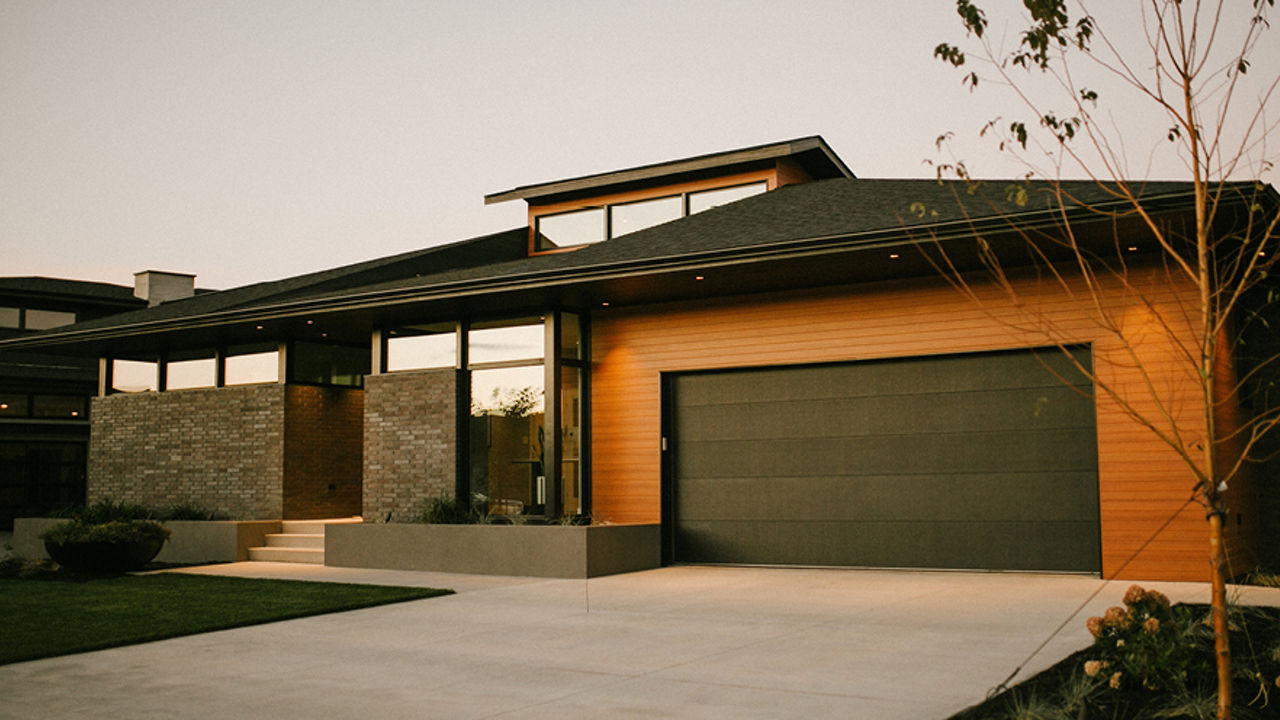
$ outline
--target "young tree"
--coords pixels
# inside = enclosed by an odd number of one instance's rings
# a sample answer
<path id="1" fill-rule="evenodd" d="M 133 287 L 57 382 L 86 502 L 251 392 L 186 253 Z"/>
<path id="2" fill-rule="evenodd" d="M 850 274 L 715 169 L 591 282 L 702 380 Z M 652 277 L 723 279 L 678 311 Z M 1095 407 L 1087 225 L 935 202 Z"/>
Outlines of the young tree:
<path id="1" fill-rule="evenodd" d="M 1272 273 L 1279 245 L 1280 207 L 1275 190 L 1263 184 L 1276 158 L 1274 132 L 1280 119 L 1280 64 L 1256 66 L 1274 1 L 1139 0 L 1115 5 L 1140 11 L 1140 21 L 1107 26 L 1080 3 L 1063 0 L 1025 0 L 1017 38 L 1003 47 L 985 11 L 969 0 L 957 0 L 956 7 L 968 36 L 964 45 L 938 44 L 934 55 L 963 72 L 963 83 L 976 92 L 993 86 L 1010 94 L 1018 115 L 993 119 L 978 133 L 1027 168 L 1022 181 L 1002 186 L 989 205 L 994 210 L 1013 208 L 1006 231 L 1021 238 L 1016 261 L 1008 244 L 998 245 L 975 233 L 972 244 L 961 249 L 934 236 L 919 245 L 953 285 L 980 304 L 989 302 L 992 283 L 1027 314 L 1020 320 L 1066 351 L 1070 337 L 1045 313 L 1017 300 L 1023 286 L 1010 279 L 1030 260 L 1039 276 L 1076 298 L 1084 294 L 1095 309 L 1090 320 L 1117 343 L 1144 381 L 1147 398 L 1136 398 L 1134 387 L 1118 388 L 1083 363 L 1077 364 L 1101 393 L 1180 456 L 1197 499 L 1207 508 L 1214 624 L 1218 662 L 1218 718 L 1231 717 L 1231 672 L 1225 606 L 1223 526 L 1226 487 L 1266 453 L 1268 435 L 1280 421 L 1280 406 L 1264 392 L 1277 379 L 1277 346 L 1260 340 L 1268 332 L 1278 291 Z M 1142 346 L 1153 331 L 1161 334 L 1197 385 L 1198 407 L 1191 417 L 1175 408 L 1143 362 Z M 1190 211 L 1172 217 L 1143 171 L 1132 172 L 1128 153 L 1142 144 L 1130 135 L 1135 117 L 1140 132 L 1153 133 L 1148 162 L 1173 159 L 1184 188 L 1191 188 Z M 955 176 L 965 214 L 994 186 L 976 181 L 963 161 L 938 162 L 939 179 Z M 1051 231 L 1021 227 L 1014 214 L 1037 203 L 1052 210 L 1057 224 Z M 1154 320 L 1142 327 L 1142 338 L 1114 312 L 1116 295 L 1149 311 Z M 1136 232 L 1153 252 L 1134 255 Z M 1097 242 L 1097 226 L 1112 228 L 1108 243 Z M 1170 304 L 1162 291 L 1173 287 L 1181 301 Z M 954 136 L 940 137 L 940 149 Z"/>

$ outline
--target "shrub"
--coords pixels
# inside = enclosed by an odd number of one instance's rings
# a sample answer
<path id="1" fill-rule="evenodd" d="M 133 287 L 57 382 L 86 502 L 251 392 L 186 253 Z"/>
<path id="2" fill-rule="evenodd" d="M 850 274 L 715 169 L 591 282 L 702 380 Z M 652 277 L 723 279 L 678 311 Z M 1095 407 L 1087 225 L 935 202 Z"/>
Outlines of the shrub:
<path id="1" fill-rule="evenodd" d="M 155 513 L 141 504 L 121 502 L 115 502 L 109 499 L 104 499 L 87 506 L 82 506 L 66 508 L 53 513 L 53 517 L 61 517 L 68 518 L 91 524 L 100 524 L 114 521 L 137 520 L 148 520 L 155 519 Z"/>
<path id="2" fill-rule="evenodd" d="M 465 502 L 455 498 L 444 496 L 438 496 L 426 500 L 419 510 L 411 519 L 415 522 L 430 524 L 474 524 L 480 522 L 480 516 Z"/>
<path id="3" fill-rule="evenodd" d="M 1124 595 L 1124 607 L 1112 607 L 1101 617 L 1090 617 L 1085 624 L 1095 639 L 1095 657 L 1084 663 L 1085 673 L 1090 677 L 1103 677 L 1111 689 L 1142 689 L 1169 693 L 1187 691 L 1190 678 L 1200 677 L 1209 670 L 1203 654 L 1195 652 L 1205 641 L 1209 631 L 1192 610 L 1183 606 L 1171 607 L 1168 598 L 1157 591 L 1148 591 L 1134 584 Z"/>
<path id="4" fill-rule="evenodd" d="M 148 520 L 115 520 L 103 523 L 89 523 L 76 520 L 70 520 L 51 527 L 39 536 L 43 540 L 62 545 L 70 543 L 107 543 L 112 544 L 141 542 L 149 540 L 166 540 L 170 535 L 170 531 L 156 522 Z"/>

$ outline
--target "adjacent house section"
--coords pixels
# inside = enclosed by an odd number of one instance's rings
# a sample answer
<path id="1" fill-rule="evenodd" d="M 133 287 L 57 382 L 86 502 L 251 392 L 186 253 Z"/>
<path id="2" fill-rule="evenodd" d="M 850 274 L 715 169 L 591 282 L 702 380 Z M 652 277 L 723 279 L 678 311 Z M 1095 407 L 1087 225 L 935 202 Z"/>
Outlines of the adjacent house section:
<path id="1" fill-rule="evenodd" d="M 85 502 L 86 462 L 90 431 L 90 398 L 97 392 L 98 361 L 91 357 L 56 354 L 43 350 L 0 349 L 0 530 L 12 529 L 14 517 L 39 515 Z M 131 288 L 109 284 L 40 277 L 0 277 L 0 340 L 21 338 L 35 333 L 146 306 L 144 299 L 135 297 Z"/>
<path id="2" fill-rule="evenodd" d="M 1047 184 L 1023 183 L 1016 195 L 992 184 L 856 178 L 820 137 L 812 137 L 515 188 L 487 196 L 485 202 L 526 201 L 528 224 L 508 231 L 311 274 L 191 297 L 54 329 L 0 347 L 53 350 L 99 363 L 87 494 L 153 504 L 192 501 L 240 518 L 315 518 L 357 514 L 382 524 L 407 522 L 435 498 L 455 498 L 499 522 L 657 525 L 660 533 L 636 533 L 634 542 L 659 542 L 665 562 L 985 569 L 1078 572 L 1134 579 L 1202 579 L 1208 552 L 1202 507 L 1188 500 L 1195 482 L 1178 451 L 1135 420 L 1134 412 L 1161 416 L 1188 445 L 1207 440 L 1198 377 L 1183 349 L 1194 340 L 1195 288 L 1164 271 L 1159 249 L 1107 188 L 1079 181 L 1057 195 Z M 1124 276 L 1092 278 L 1087 289 L 1056 243 L 991 281 L 978 248 L 1024 249 L 1027 234 L 1054 239 L 1066 220 L 1088 252 L 1116 257 Z M 1258 489 L 1246 473 L 1229 488 L 1228 544 L 1236 570 L 1251 567 L 1259 551 Z M 1146 183 L 1141 190 L 1159 222 L 1176 228 L 1193 206 L 1185 183 Z M 1215 231 L 1225 234 L 1257 203 L 1275 205 L 1276 192 L 1231 185 Z M 970 293 L 961 293 L 938 272 L 942 252 Z M 1218 408 L 1224 422 L 1256 408 Z"/>

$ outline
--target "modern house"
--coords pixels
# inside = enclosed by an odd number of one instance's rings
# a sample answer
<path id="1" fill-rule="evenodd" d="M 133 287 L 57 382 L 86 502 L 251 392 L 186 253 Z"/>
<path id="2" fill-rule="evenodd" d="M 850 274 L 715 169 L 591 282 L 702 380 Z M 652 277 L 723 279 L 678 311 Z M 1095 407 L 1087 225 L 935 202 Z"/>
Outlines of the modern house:
<path id="1" fill-rule="evenodd" d="M 12 530 L 14 517 L 40 514 L 85 502 L 90 398 L 96 394 L 98 361 L 94 358 L 61 356 L 30 350 L 0 350 L 0 530 Z M 146 300 L 135 297 L 133 288 L 109 284 L 40 277 L 0 277 L 0 340 L 25 337 L 33 333 L 146 306 Z"/>
<path id="2" fill-rule="evenodd" d="M 588 518 L 595 522 L 660 525 L 664 562 L 1066 571 L 1145 579 L 1202 579 L 1207 555 L 1203 508 L 1187 501 L 1194 483 L 1178 455 L 1075 369 L 1078 362 L 1132 403 L 1162 402 L 1183 420 L 1199 418 L 1195 383 L 1169 343 L 1145 342 L 1132 353 L 1093 319 L 1096 312 L 1184 332 L 1193 289 L 1161 271 L 1159 256 L 1140 222 L 1093 212 L 1124 205 L 1091 183 L 1070 183 L 1071 205 L 1032 182 L 1009 194 L 1001 182 L 977 189 L 953 181 L 857 179 L 821 138 L 806 138 L 518 188 L 486 197 L 486 203 L 526 201 L 529 223 L 509 231 L 311 274 L 181 299 L 0 344 L 97 358 L 101 372 L 91 415 L 88 495 L 157 505 L 191 501 L 241 518 L 312 518 L 362 515 L 366 522 L 400 522 L 434 496 L 468 497 L 493 514 Z M 1101 302 L 1045 279 L 1047 255 L 1006 276 L 1020 299 L 1015 302 L 982 274 L 977 242 L 1018 249 L 1027 231 L 1052 238 L 1066 220 L 1090 251 L 1115 256 L 1130 270 L 1125 283 L 1100 276 Z M 1256 487 L 1244 477 L 1230 487 L 1229 547 L 1237 570 L 1254 563 L 1260 524 Z M 1149 183 L 1143 196 L 1171 228 L 1186 219 L 1192 192 L 1185 183 Z M 969 276 L 980 305 L 956 290 L 934 266 L 941 248 Z"/>

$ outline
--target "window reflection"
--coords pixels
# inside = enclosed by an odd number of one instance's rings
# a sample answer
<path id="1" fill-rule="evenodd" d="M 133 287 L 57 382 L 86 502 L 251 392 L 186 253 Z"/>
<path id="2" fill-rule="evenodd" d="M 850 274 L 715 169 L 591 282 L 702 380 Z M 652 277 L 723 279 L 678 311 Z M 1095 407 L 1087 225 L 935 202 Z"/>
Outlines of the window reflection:
<path id="1" fill-rule="evenodd" d="M 112 390 L 117 392 L 130 393 L 153 391 L 158 390 L 158 363 L 151 361 L 144 361 L 124 359 L 112 359 Z"/>
<path id="2" fill-rule="evenodd" d="M 680 195 L 610 206 L 610 237 L 617 237 L 679 218 L 683 215 L 683 203 Z"/>
<path id="3" fill-rule="evenodd" d="M 476 323 L 468 333 L 469 356 L 471 364 L 480 363 L 544 358 L 545 354 L 544 327 L 540 318 L 528 318 L 490 323 Z"/>
<path id="4" fill-rule="evenodd" d="M 764 181 L 750 184 L 698 192 L 689 194 L 689 214 L 693 214 L 754 195 L 764 193 L 767 189 L 767 185 Z"/>
<path id="5" fill-rule="evenodd" d="M 388 372 L 422 369 L 455 367 L 457 351 L 456 326 L 452 323 L 402 327 L 388 331 L 386 343 L 386 368 Z"/>
<path id="6" fill-rule="evenodd" d="M 230 348 L 224 362 L 224 385 L 236 385 L 279 382 L 279 351 L 274 345 L 258 345 L 238 348 Z"/>
<path id="7" fill-rule="evenodd" d="M 590 208 L 588 209 L 538 217 L 535 222 L 535 228 L 538 239 L 537 249 L 549 249 L 598 242 L 605 239 L 604 208 Z"/>
<path id="8" fill-rule="evenodd" d="M 174 360 L 167 363 L 166 370 L 166 390 L 174 390 L 211 387 L 215 386 L 216 372 L 216 360 L 212 357 L 181 360 Z"/>
<path id="9" fill-rule="evenodd" d="M 470 435 L 470 488 L 474 499 L 486 504 L 492 514 L 543 513 L 546 494 L 546 473 L 543 462 L 547 440 L 543 428 L 545 401 L 545 380 L 543 367 L 535 366 L 478 370 L 472 372 Z"/>

